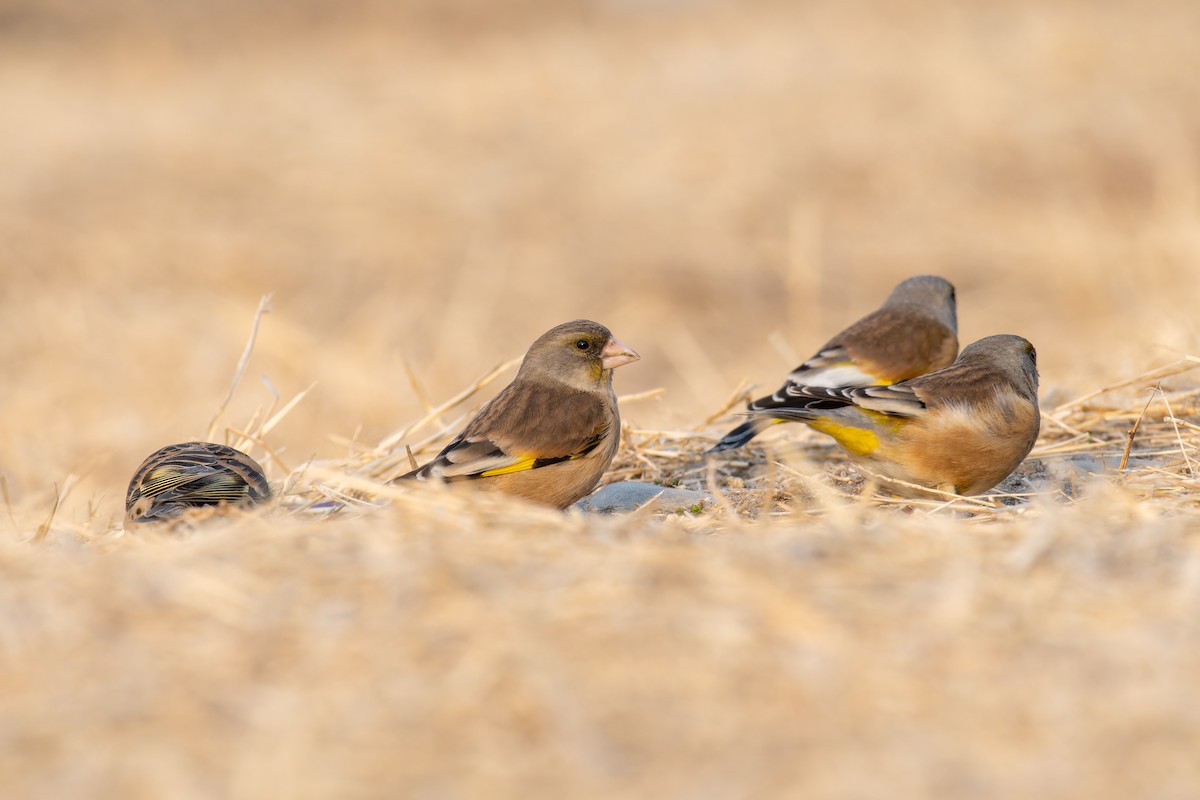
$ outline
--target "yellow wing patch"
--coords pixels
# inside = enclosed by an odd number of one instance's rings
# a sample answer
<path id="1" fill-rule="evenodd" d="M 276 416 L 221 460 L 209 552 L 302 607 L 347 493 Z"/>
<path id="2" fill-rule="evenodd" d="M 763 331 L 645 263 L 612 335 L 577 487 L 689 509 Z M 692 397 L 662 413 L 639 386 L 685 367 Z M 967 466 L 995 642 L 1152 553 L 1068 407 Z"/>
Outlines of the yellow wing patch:
<path id="1" fill-rule="evenodd" d="M 537 458 L 533 456 L 523 456 L 514 463 L 479 473 L 478 477 L 489 477 L 513 473 L 528 470 L 534 468 Z"/>

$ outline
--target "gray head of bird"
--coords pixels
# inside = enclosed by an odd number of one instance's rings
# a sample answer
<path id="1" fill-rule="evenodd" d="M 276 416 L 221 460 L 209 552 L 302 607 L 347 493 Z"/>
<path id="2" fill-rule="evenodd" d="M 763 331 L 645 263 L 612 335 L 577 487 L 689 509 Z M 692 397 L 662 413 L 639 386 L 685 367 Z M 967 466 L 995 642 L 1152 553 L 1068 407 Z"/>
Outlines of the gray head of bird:
<path id="1" fill-rule="evenodd" d="M 925 313 L 932 315 L 940 322 L 957 334 L 956 293 L 953 284 L 940 276 L 928 275 L 921 275 L 908 278 L 895 287 L 883 305 L 887 307 L 905 306 L 918 308 Z"/>
<path id="2" fill-rule="evenodd" d="M 1039 382 L 1036 349 L 1028 340 L 1018 335 L 1001 334 L 985 337 L 965 347 L 959 355 L 959 361 L 974 360 L 987 364 L 1002 374 L 1015 385 L 1023 388 L 1029 397 L 1036 399 Z"/>
<path id="3" fill-rule="evenodd" d="M 576 320 L 556 326 L 539 337 L 530 347 L 519 370 L 517 379 L 536 380 L 558 380 L 586 391 L 611 383 L 611 370 L 640 359 L 638 354 L 615 338 L 605 326 L 588 320 Z"/>

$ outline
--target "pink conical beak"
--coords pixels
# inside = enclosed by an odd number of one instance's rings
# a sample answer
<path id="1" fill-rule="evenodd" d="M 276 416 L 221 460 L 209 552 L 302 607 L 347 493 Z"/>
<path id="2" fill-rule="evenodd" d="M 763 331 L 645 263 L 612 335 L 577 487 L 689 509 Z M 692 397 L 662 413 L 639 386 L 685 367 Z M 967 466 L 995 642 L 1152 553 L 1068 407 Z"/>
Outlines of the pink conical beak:
<path id="1" fill-rule="evenodd" d="M 600 353 L 603 369 L 612 369 L 639 360 L 640 356 L 630 348 L 623 344 L 614 337 L 610 337 Z"/>

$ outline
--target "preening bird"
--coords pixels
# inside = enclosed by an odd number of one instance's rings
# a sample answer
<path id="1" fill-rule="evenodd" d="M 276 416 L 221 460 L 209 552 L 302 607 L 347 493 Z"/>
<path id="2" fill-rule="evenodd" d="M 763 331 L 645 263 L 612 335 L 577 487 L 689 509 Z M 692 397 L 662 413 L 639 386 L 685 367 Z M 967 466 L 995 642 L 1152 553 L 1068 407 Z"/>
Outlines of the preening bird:
<path id="1" fill-rule="evenodd" d="M 269 500 L 272 493 L 260 465 L 246 454 L 234 448 L 210 442 L 188 442 L 165 446 L 151 454 L 137 469 L 127 488 L 125 526 L 168 520 L 179 516 L 190 508 L 222 506 L 250 506 Z"/>

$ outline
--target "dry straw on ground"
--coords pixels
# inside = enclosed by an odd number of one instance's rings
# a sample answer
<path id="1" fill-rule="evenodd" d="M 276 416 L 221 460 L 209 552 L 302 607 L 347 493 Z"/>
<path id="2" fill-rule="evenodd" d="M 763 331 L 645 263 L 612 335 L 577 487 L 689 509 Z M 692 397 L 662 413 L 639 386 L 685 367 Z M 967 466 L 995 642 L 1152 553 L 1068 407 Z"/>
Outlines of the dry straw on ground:
<path id="1" fill-rule="evenodd" d="M 1137 8 L 1075 0 L 1005 3 L 451 0 L 77 3 L 0 0 L 0 279 L 0 490 L 0 790 L 4 797 L 766 797 L 1193 798 L 1200 783 L 1200 328 L 1195 324 L 1200 266 L 1200 63 L 1195 2 L 1154 0 Z M 749 393 L 772 387 L 825 337 L 872 308 L 905 275 L 943 273 L 958 286 L 961 341 L 1017 332 L 1039 347 L 1044 425 L 1035 453 L 995 498 L 918 502 L 881 499 L 829 442 L 797 425 L 778 426 L 742 451 L 701 459 Z M 381 483 L 437 448 L 513 371 L 512 361 L 543 329 L 576 316 L 604 321 L 644 359 L 618 372 L 626 443 L 607 479 L 658 481 L 712 492 L 700 513 L 560 514 L 496 498 Z M 277 506 L 166 530 L 120 533 L 124 481 L 151 450 L 209 433 L 252 451 L 282 495 Z M 274 293 L 250 349 L 246 326 L 265 293 Z"/>
<path id="2" fill-rule="evenodd" d="M 1195 681 L 1195 613 L 1199 604 L 1200 426 L 1200 359 L 1189 357 L 1050 408 L 1035 454 L 994 496 L 938 502 L 883 498 L 816 435 L 800 433 L 708 463 L 700 455 L 725 429 L 719 412 L 688 431 L 625 430 L 626 444 L 607 479 L 651 480 L 713 491 L 714 505 L 671 513 L 563 514 L 488 495 L 379 483 L 409 466 L 408 440 L 427 458 L 514 364 L 503 364 L 373 447 L 348 442 L 348 456 L 293 466 L 274 508 L 214 518 L 198 514 L 171 528 L 125 536 L 95 513 L 82 525 L 45 522 L 28 541 L 3 546 L 11 616 L 0 633 L 10 654 L 36 647 L 38 668 L 11 676 L 4 782 L 24 794 L 177 795 L 337 797 L 401 794 L 468 796 L 684 796 L 786 794 L 911 796 L 1134 795 L 1200 779 L 1189 743 L 1200 722 L 1193 704 L 1176 702 Z M 227 439 L 281 466 L 268 434 L 290 406 L 264 410 Z"/>

